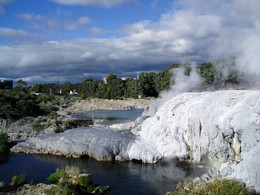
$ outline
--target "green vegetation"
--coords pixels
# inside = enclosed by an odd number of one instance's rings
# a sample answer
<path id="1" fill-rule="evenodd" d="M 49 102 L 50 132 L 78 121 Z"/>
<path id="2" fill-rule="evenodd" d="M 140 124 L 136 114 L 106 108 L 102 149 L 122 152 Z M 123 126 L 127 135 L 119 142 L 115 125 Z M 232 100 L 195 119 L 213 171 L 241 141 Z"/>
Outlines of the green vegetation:
<path id="1" fill-rule="evenodd" d="M 167 193 L 170 195 L 202 195 L 206 194 L 215 195 L 247 195 L 254 194 L 242 184 L 234 180 L 224 179 L 221 180 L 219 179 L 214 180 L 214 181 L 207 183 L 206 182 L 197 187 L 191 182 L 187 184 L 179 183 L 176 188 L 178 190 L 175 192 Z"/>
<path id="2" fill-rule="evenodd" d="M 8 147 L 8 137 L 7 133 L 3 132 L 0 132 L 0 153 L 8 152 L 9 148 Z"/>
<path id="3" fill-rule="evenodd" d="M 200 89 L 204 90 L 211 86 L 217 87 L 229 84 L 239 84 L 239 80 L 243 77 L 234 68 L 232 64 L 230 69 L 225 75 L 220 71 L 218 71 L 213 63 L 203 63 L 198 66 L 198 70 L 193 70 L 190 64 L 183 65 L 179 64 L 173 64 L 160 72 L 145 72 L 141 73 L 138 79 L 132 78 L 123 79 L 114 74 L 110 73 L 106 78 L 106 82 L 99 80 L 87 79 L 78 84 L 73 84 L 69 82 L 65 82 L 64 84 L 54 83 L 50 83 L 44 84 L 36 83 L 31 86 L 27 86 L 27 83 L 22 80 L 17 80 L 17 86 L 10 89 L 0 89 L 0 118 L 19 119 L 29 116 L 49 115 L 48 117 L 55 120 L 57 116 L 53 111 L 57 111 L 57 106 L 66 107 L 68 106 L 73 102 L 80 100 L 83 98 L 93 98 L 112 99 L 156 97 L 163 91 L 168 90 L 174 83 L 174 69 L 179 68 L 184 68 L 184 74 L 189 76 L 192 71 L 198 71 L 198 72 L 204 80 Z M 38 131 L 42 128 L 36 125 L 35 125 L 34 129 Z M 68 93 L 78 91 L 73 96 Z M 221 61 L 216 63 L 222 63 Z"/>
<path id="4" fill-rule="evenodd" d="M 101 194 L 105 193 L 108 189 L 108 186 L 98 186 L 94 184 L 92 180 L 91 175 L 82 173 L 81 174 L 79 169 L 75 167 L 67 167 L 64 169 L 60 169 L 55 172 L 48 177 L 48 181 L 57 185 L 54 187 L 44 192 L 48 195 L 63 195 L 76 194 L 74 195 L 81 194 Z"/>
<path id="5" fill-rule="evenodd" d="M 46 127 L 39 122 L 40 121 L 35 121 L 32 123 L 32 127 L 34 131 L 39 132 L 41 131 Z"/>
<path id="6" fill-rule="evenodd" d="M 25 184 L 26 184 L 27 180 L 26 182 L 26 178 L 25 175 L 21 174 L 23 175 L 16 175 L 12 177 L 12 180 L 11 185 L 16 186 L 21 186 Z"/>
<path id="7" fill-rule="evenodd" d="M 215 66 L 214 68 L 213 64 L 209 63 L 204 63 L 199 66 L 199 72 L 201 76 L 204 80 L 202 86 L 202 88 L 206 88 L 211 85 L 213 84 L 215 75 L 216 73 Z"/>
<path id="8" fill-rule="evenodd" d="M 18 86 L 13 88 L 9 90 L 0 90 L 0 118 L 8 119 L 7 118 L 17 119 L 28 116 L 36 116 L 44 113 L 44 111 L 40 106 L 38 103 L 37 96 L 34 95 L 29 93 L 29 91 L 23 88 Z"/>
<path id="9" fill-rule="evenodd" d="M 51 174 L 47 179 L 50 183 L 55 183 L 59 182 L 60 179 L 65 177 L 66 175 L 65 169 L 58 169 L 55 173 Z"/>
<path id="10" fill-rule="evenodd" d="M 51 111 L 48 116 L 48 119 L 53 119 L 57 120 L 58 119 L 58 115 L 56 111 Z"/>

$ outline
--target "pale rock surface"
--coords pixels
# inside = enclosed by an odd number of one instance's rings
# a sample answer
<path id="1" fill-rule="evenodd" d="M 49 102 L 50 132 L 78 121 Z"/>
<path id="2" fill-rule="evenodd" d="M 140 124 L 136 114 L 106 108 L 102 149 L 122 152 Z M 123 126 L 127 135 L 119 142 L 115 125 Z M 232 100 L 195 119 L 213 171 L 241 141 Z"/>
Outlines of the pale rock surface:
<path id="1" fill-rule="evenodd" d="M 151 149 L 150 145 L 145 142 L 138 140 L 135 135 L 128 131 L 116 131 L 108 127 L 102 127 L 82 128 L 67 130 L 66 132 L 57 134 L 47 134 L 38 136 L 27 140 L 27 141 L 19 143 L 12 148 L 11 149 L 12 152 L 17 152 L 43 154 L 47 154 L 62 155 L 68 157 L 73 157 L 77 158 L 82 156 L 87 155 L 96 159 L 100 161 L 108 161 L 117 160 L 121 161 L 128 160 L 141 160 L 144 162 L 154 163 L 158 161 L 161 156 L 157 156 L 158 152 L 155 150 Z"/>
<path id="2" fill-rule="evenodd" d="M 200 162 L 204 156 L 208 157 L 213 167 L 220 171 L 225 169 L 227 177 L 240 179 L 248 185 L 253 186 L 258 191 L 260 191 L 260 90 L 246 90 L 240 91 L 232 90 L 230 91 L 223 91 L 196 93 L 183 93 L 174 97 L 161 106 L 153 116 L 148 118 L 134 129 L 132 132 L 155 148 L 161 157 L 166 158 L 188 158 L 196 162 Z"/>
<path id="3" fill-rule="evenodd" d="M 102 160 L 107 161 L 114 160 L 116 156 L 120 156 L 124 159 L 129 160 L 127 153 L 128 149 L 131 145 L 134 140 L 134 135 L 127 132 L 116 132 L 109 128 L 80 128 L 68 130 L 63 133 L 47 135 L 43 135 L 32 138 L 24 142 L 18 144 L 13 147 L 10 151 L 16 152 L 35 153 L 46 154 L 50 154 L 61 155 L 69 157 L 79 157 L 85 155 L 92 157 L 98 160 Z"/>

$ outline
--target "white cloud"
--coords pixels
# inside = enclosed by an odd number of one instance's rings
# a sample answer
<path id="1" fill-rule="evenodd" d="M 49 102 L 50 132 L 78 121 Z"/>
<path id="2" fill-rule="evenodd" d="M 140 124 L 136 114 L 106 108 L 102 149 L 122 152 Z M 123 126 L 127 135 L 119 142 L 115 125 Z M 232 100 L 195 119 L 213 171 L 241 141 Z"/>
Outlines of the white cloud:
<path id="1" fill-rule="evenodd" d="M 22 30 L 16 30 L 8 28 L 0 28 L 0 37 L 9 38 L 16 39 L 23 38 L 27 38 L 32 37 L 32 35 Z"/>
<path id="2" fill-rule="evenodd" d="M 17 18 L 18 17 L 26 21 L 32 22 L 43 21 L 45 20 L 45 17 L 41 15 L 38 14 L 36 15 L 28 13 L 24 13 L 22 14 L 17 14 Z"/>
<path id="3" fill-rule="evenodd" d="M 107 7 L 105 8 L 113 7 L 119 5 L 126 4 L 124 3 L 134 2 L 134 0 L 97 0 L 99 1 L 95 0 L 52 0 L 55 2 L 60 4 L 71 5 L 79 5 L 86 6 L 103 7 Z"/>
<path id="4" fill-rule="evenodd" d="M 36 71 L 55 77 L 53 74 L 63 74 L 68 78 L 80 78 L 86 75 L 92 74 L 100 75 L 112 72 L 119 74 L 123 72 L 132 72 L 136 71 L 161 69 L 163 65 L 180 62 L 184 63 L 189 62 L 203 62 L 229 56 L 236 56 L 237 69 L 252 75 L 251 79 L 258 77 L 259 79 L 260 71 L 259 63 L 260 59 L 258 54 L 260 49 L 260 16 L 259 11 L 260 1 L 256 0 L 249 1 L 239 0 L 213 0 L 209 1 L 201 0 L 176 0 L 172 7 L 178 7 L 178 9 L 165 13 L 161 17 L 157 22 L 147 21 L 142 21 L 122 27 L 122 30 L 125 34 L 121 37 L 94 39 L 84 38 L 76 40 L 58 41 L 54 41 L 43 44 L 17 44 L 14 46 L 4 46 L 0 47 L 0 64 L 5 64 L 6 67 L 13 67 L 28 76 Z M 77 26 L 89 24 L 90 20 L 87 16 L 75 20 L 66 28 L 73 29 Z M 102 32 L 102 29 L 93 27 L 89 32 L 96 33 Z M 14 36 L 25 36 L 26 32 L 13 32 Z M 2 29 L 2 36 L 9 34 Z M 27 20 L 31 20 L 31 17 L 24 15 Z M 84 1 L 86 5 L 91 1 Z M 70 1 L 71 4 L 77 2 L 75 1 Z M 5 67 L 0 67 L 1 72 Z M 83 1 L 76 1 L 79 3 Z"/>
<path id="5" fill-rule="evenodd" d="M 59 28 L 63 28 L 67 30 L 75 30 L 80 27 L 83 26 L 87 25 L 91 23 L 91 19 L 87 16 L 82 16 L 76 19 L 66 19 L 71 16 L 70 15 L 66 13 L 65 14 L 60 10 L 59 9 L 57 14 L 62 15 L 62 17 L 53 17 L 45 16 L 37 14 L 26 13 L 18 14 L 16 16 L 21 19 L 25 21 L 30 23 L 30 28 L 35 30 L 42 31 L 48 31 L 52 32 L 61 29 Z"/>
<path id="6" fill-rule="evenodd" d="M 98 35 L 106 33 L 106 30 L 98 27 L 93 27 L 89 29 L 88 32 L 89 33 L 93 35 Z"/>
<path id="7" fill-rule="evenodd" d="M 14 0 L 0 0 L 0 14 L 3 14 L 5 11 L 4 7 L 8 4 L 9 4 Z"/>
<path id="8" fill-rule="evenodd" d="M 64 22 L 64 28 L 68 30 L 74 30 L 81 26 L 83 26 L 87 25 L 91 23 L 91 19 L 90 18 L 85 16 L 86 17 L 79 17 L 78 20 L 68 20 Z"/>

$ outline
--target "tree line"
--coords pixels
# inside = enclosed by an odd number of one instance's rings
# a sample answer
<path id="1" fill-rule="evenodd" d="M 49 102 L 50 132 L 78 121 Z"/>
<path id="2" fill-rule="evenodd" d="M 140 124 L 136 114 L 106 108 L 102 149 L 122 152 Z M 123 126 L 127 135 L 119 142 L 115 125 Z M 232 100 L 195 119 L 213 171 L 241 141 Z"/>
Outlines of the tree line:
<path id="1" fill-rule="evenodd" d="M 218 71 L 213 63 L 203 63 L 199 65 L 197 70 L 193 70 L 192 66 L 188 64 L 184 65 L 180 64 L 172 64 L 167 68 L 159 72 L 144 72 L 140 74 L 139 78 L 129 78 L 123 79 L 112 73 L 108 74 L 105 81 L 101 80 L 86 79 L 80 83 L 74 84 L 67 82 L 61 85 L 53 83 L 45 84 L 37 83 L 31 86 L 30 90 L 38 93 L 66 95 L 71 91 L 76 90 L 78 94 L 81 98 L 92 98 L 111 99 L 149 97 L 158 97 L 161 91 L 168 90 L 174 83 L 174 79 L 173 70 L 177 68 L 184 68 L 184 75 L 189 75 L 191 71 L 196 71 L 200 74 L 203 79 L 203 82 L 201 88 L 199 89 L 204 90 L 213 85 L 217 87 L 226 85 L 227 83 L 238 84 L 239 82 L 239 74 L 235 71 L 231 71 L 228 76 L 224 77 L 220 71 Z"/>
<path id="2" fill-rule="evenodd" d="M 203 79 L 203 82 L 199 90 L 204 90 L 211 86 L 224 86 L 226 83 L 239 84 L 239 79 L 241 75 L 235 71 L 231 71 L 228 75 L 224 77 L 221 72 L 217 70 L 213 63 L 203 63 L 198 66 L 198 69 L 194 70 L 191 65 L 173 64 L 167 68 L 159 72 L 145 72 L 141 73 L 138 79 L 132 78 L 123 79 L 112 73 L 108 74 L 106 81 L 100 80 L 86 79 L 80 83 L 74 84 L 67 82 L 63 84 L 51 83 L 44 84 L 36 83 L 28 87 L 26 82 L 22 80 L 17 80 L 17 86 L 10 89 L 0 89 L 0 118 L 20 118 L 26 116 L 34 116 L 51 111 L 46 105 L 60 105 L 67 101 L 67 103 L 72 100 L 64 98 L 72 91 L 77 91 L 77 96 L 84 99 L 89 98 L 114 99 L 135 98 L 158 97 L 161 92 L 170 88 L 174 83 L 174 69 L 179 68 L 184 68 L 184 74 L 188 76 L 191 71 L 196 71 L 200 74 Z M 63 98 L 55 98 L 58 96 Z"/>

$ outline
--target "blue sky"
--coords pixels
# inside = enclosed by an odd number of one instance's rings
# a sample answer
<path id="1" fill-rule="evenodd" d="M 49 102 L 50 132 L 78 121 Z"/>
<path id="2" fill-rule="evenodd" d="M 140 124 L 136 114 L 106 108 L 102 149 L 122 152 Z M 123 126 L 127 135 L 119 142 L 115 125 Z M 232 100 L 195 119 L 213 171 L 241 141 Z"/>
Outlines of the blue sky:
<path id="1" fill-rule="evenodd" d="M 136 72 L 149 71 L 159 71 L 173 63 L 187 63 L 198 64 L 202 62 L 229 56 L 237 56 L 236 61 L 237 69 L 244 71 L 244 63 L 249 64 L 248 69 L 254 74 L 260 73 L 258 62 L 259 37 L 260 1 L 256 0 L 247 1 L 243 0 L 177 0 L 173 1 L 167 0 L 154 0 L 150 1 L 144 0 L 0 0 L 0 78 L 16 80 L 22 79 L 30 83 L 39 82 L 62 82 L 66 81 L 77 82 L 87 78 L 101 78 L 112 72 L 122 76 L 135 76 Z"/>

